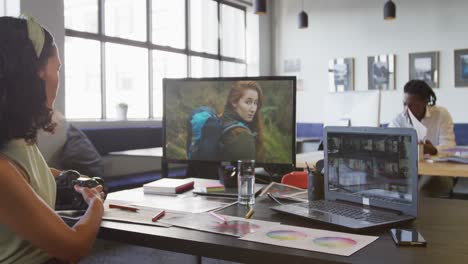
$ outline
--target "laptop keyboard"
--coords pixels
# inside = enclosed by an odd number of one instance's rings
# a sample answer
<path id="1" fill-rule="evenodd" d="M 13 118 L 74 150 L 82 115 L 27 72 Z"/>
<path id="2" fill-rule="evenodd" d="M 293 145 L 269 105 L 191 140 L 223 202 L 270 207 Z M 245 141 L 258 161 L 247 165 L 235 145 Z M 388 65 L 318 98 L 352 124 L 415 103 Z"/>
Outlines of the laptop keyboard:
<path id="1" fill-rule="evenodd" d="M 363 208 L 358 207 L 340 203 L 338 202 L 323 200 L 319 200 L 317 201 L 313 201 L 309 203 L 298 203 L 293 205 L 305 208 L 310 209 L 308 208 L 321 211 L 354 219 L 362 221 L 366 221 L 372 223 L 381 223 L 393 221 L 398 220 L 405 217 L 394 214 L 388 213 L 372 210 L 368 210 L 364 211 Z"/>

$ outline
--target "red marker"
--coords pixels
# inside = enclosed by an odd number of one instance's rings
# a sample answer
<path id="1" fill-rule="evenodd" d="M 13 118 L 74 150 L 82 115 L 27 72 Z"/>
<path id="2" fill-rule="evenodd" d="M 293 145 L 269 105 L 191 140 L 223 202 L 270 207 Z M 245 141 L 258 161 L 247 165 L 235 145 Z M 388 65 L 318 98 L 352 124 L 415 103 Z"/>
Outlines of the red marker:
<path id="1" fill-rule="evenodd" d="M 164 210 L 162 211 L 157 214 L 152 218 L 152 222 L 155 222 L 160 219 L 165 215 L 165 211 Z"/>
<path id="2" fill-rule="evenodd" d="M 136 212 L 138 211 L 138 208 L 129 206 L 114 204 L 109 204 L 109 208 L 116 208 L 129 211 Z"/>

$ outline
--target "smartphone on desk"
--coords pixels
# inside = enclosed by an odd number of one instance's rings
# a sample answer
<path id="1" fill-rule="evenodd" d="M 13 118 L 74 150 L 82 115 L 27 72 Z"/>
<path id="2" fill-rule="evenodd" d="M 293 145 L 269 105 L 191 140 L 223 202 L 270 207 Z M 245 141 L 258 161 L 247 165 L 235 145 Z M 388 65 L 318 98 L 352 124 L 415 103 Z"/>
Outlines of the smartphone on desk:
<path id="1" fill-rule="evenodd" d="M 425 247 L 427 243 L 423 237 L 419 232 L 415 230 L 395 229 L 391 229 L 390 231 L 393 239 L 396 245 L 401 246 L 416 246 Z"/>

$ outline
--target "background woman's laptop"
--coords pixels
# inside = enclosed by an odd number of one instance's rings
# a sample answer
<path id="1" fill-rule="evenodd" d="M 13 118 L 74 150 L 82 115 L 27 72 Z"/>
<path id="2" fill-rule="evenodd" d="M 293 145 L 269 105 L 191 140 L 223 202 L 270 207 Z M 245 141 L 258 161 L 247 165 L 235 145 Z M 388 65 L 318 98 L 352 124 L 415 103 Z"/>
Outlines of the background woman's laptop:
<path id="1" fill-rule="evenodd" d="M 354 229 L 359 229 L 391 224 L 414 219 L 417 215 L 418 192 L 417 185 L 417 138 L 415 130 L 410 128 L 375 128 L 353 127 L 326 127 L 324 133 L 324 176 L 325 200 L 311 201 L 304 203 L 289 204 L 272 207 L 273 210 L 292 214 Z"/>

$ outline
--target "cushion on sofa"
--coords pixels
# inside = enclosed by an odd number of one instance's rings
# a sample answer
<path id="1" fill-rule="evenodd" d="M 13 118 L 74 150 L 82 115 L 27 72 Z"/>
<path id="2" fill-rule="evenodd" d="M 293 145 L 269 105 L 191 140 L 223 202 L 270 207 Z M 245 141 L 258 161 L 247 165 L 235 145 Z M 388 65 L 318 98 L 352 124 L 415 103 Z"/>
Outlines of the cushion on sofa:
<path id="1" fill-rule="evenodd" d="M 138 126 L 130 126 L 128 127 L 96 128 L 89 128 L 83 129 L 83 131 L 95 146 L 100 155 L 106 155 L 110 152 L 130 150 L 135 149 L 162 147 L 162 127 L 158 126 L 148 126 L 144 127 Z"/>
<path id="2" fill-rule="evenodd" d="M 103 168 L 102 161 L 101 157 L 91 142 L 83 132 L 74 126 L 70 124 L 67 134 L 67 140 L 63 148 L 61 160 L 61 164 L 63 169 L 73 169 L 78 171 L 82 174 L 94 177 L 103 177 Z"/>
<path id="3" fill-rule="evenodd" d="M 56 124 L 55 130 L 53 134 L 40 130 L 38 132 L 37 145 L 49 166 L 54 168 L 61 169 L 60 158 L 62 151 L 63 147 L 67 140 L 67 132 L 69 125 L 66 121 L 64 115 L 57 111 L 54 111 L 52 119 Z"/>

